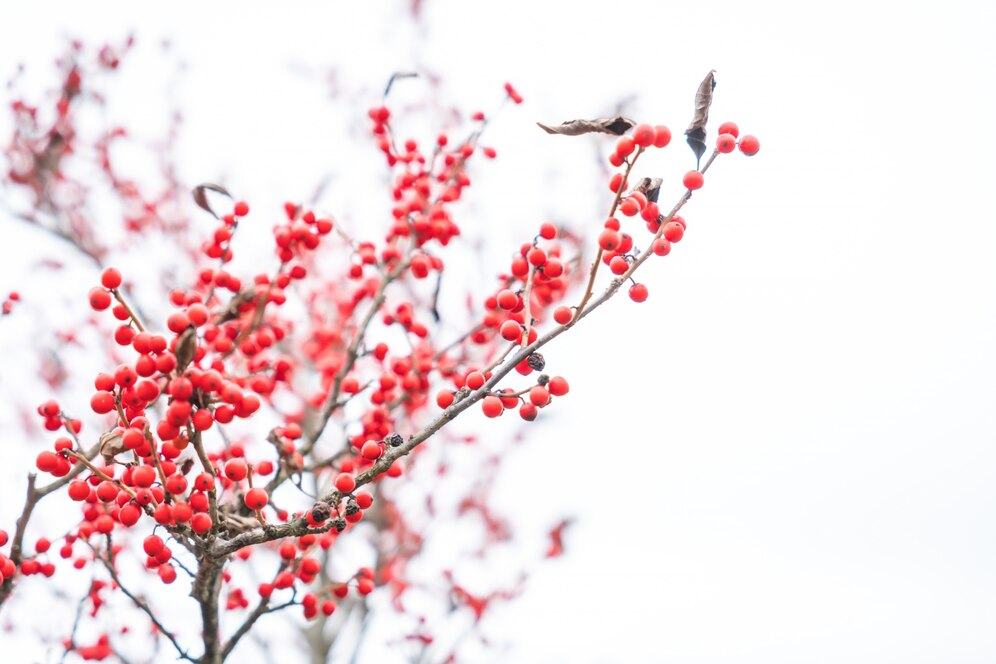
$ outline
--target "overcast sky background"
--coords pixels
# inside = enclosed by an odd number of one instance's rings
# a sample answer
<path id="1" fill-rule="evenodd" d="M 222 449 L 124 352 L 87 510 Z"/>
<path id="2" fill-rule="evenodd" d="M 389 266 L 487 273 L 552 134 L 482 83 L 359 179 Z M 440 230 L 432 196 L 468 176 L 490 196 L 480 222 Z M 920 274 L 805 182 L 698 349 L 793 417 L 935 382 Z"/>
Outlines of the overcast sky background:
<path id="1" fill-rule="evenodd" d="M 117 113 L 154 122 L 163 116 L 163 88 L 186 114 L 178 152 L 183 177 L 225 183 L 274 215 L 284 199 L 306 199 L 323 174 L 336 169 L 328 207 L 361 220 L 364 202 L 350 200 L 351 184 L 381 173 L 375 152 L 343 165 L 338 138 L 366 130 L 361 108 L 336 110 L 325 75 L 334 68 L 338 89 L 375 96 L 392 71 L 416 69 L 441 76 L 440 99 L 466 109 L 492 109 L 506 80 L 514 82 L 527 103 L 504 110 L 487 135 L 500 157 L 480 173 L 465 208 L 494 246 L 490 275 L 537 222 L 550 218 L 594 230 L 608 205 L 593 156 L 611 143 L 546 136 L 532 124 L 610 113 L 622 99 L 626 116 L 673 127 L 675 142 L 641 162 L 646 174 L 666 177 L 662 203 L 678 199 L 680 176 L 695 163 L 680 134 L 690 119 L 695 88 L 710 68 L 718 71 L 711 126 L 730 119 L 761 139 L 761 154 L 720 159 L 687 208 L 688 234 L 671 255 L 646 266 L 650 299 L 639 307 L 620 297 L 545 353 L 571 381 L 571 393 L 508 466 L 496 500 L 529 532 L 566 513 L 576 516 L 564 559 L 537 568 L 522 599 L 490 617 L 484 631 L 506 646 L 503 662 L 991 662 L 996 660 L 996 351 L 996 234 L 993 195 L 996 101 L 993 85 L 995 5 L 989 2 L 904 3 L 613 3 L 427 0 L 419 22 L 409 20 L 407 3 L 173 3 L 155 8 L 126 3 L 16 3 L 0 19 L 0 73 L 6 79 L 21 61 L 45 81 L 66 37 L 116 41 L 134 29 L 139 45 L 125 72 L 131 93 Z M 0 290 L 23 289 L 34 246 L 10 220 L 1 220 Z M 402 99 L 419 99 L 424 80 L 405 83 Z M 371 651 L 370 661 L 393 662 L 397 654 Z M 18 425 L 8 415 L 1 423 L 5 440 Z M 166 37 L 173 43 L 166 57 L 155 46 Z M 163 61 L 188 64 L 180 74 Z"/>

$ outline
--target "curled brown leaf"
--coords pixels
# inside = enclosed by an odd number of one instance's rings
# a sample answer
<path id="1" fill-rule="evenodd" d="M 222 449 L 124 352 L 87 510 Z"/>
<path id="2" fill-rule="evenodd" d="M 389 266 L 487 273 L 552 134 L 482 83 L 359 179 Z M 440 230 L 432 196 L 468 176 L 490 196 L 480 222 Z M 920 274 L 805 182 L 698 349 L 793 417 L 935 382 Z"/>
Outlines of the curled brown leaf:
<path id="1" fill-rule="evenodd" d="M 716 86 L 715 75 L 715 70 L 711 70 L 700 84 L 695 97 L 695 110 L 693 120 L 685 132 L 687 142 L 697 157 L 697 170 L 701 159 L 706 150 L 706 125 L 708 121 L 709 110 L 713 99 L 713 92 Z"/>
<path id="2" fill-rule="evenodd" d="M 636 123 L 620 115 L 612 118 L 605 118 L 590 120 L 577 119 L 565 122 L 557 126 L 552 126 L 537 122 L 538 126 L 550 134 L 574 136 L 592 133 L 604 133 L 614 135 L 622 135 L 634 127 Z"/>
<path id="3" fill-rule="evenodd" d="M 198 206 L 206 211 L 216 218 L 219 218 L 216 212 L 210 206 L 207 196 L 207 191 L 213 191 L 229 198 L 233 199 L 232 195 L 222 186 L 210 183 L 202 183 L 193 188 L 192 194 L 194 201 Z"/>
<path id="4" fill-rule="evenodd" d="M 660 188 L 663 182 L 663 178 L 650 178 L 644 177 L 633 187 L 633 191 L 638 191 L 644 194 L 649 202 L 658 202 Z"/>

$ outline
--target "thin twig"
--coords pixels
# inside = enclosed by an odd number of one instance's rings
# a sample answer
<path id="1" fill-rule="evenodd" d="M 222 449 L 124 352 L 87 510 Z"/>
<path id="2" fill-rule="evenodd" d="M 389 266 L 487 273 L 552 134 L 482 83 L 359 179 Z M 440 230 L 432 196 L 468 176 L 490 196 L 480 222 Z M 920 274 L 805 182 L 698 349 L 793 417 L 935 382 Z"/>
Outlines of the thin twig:
<path id="1" fill-rule="evenodd" d="M 122 584 L 120 578 L 111 563 L 103 556 L 99 553 L 93 545 L 86 541 L 86 545 L 92 550 L 95 556 L 104 566 L 117 586 L 125 595 L 131 599 L 133 603 L 145 613 L 156 627 L 158 631 L 164 635 L 172 643 L 180 658 L 196 663 L 199 661 L 190 656 L 180 645 L 170 631 L 165 628 L 148 605 L 136 596 Z"/>

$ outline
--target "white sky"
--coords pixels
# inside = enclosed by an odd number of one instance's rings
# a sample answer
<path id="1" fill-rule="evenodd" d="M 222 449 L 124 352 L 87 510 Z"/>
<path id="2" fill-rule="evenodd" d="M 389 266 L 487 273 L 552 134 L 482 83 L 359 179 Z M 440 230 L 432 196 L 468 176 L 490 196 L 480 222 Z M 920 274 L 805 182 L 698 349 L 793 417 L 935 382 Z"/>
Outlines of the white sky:
<path id="1" fill-rule="evenodd" d="M 16 3 L 0 19 L 0 75 L 24 61 L 43 81 L 65 36 L 118 40 L 133 27 L 140 43 L 136 61 L 156 62 L 155 43 L 169 36 L 176 57 L 190 64 L 173 89 L 186 116 L 180 149 L 181 169 L 192 181 L 224 179 L 261 209 L 276 210 L 283 199 L 305 198 L 325 173 L 338 168 L 328 205 L 362 217 L 363 203 L 349 200 L 350 185 L 377 167 L 375 155 L 342 165 L 335 137 L 366 127 L 329 102 L 323 74 L 334 66 L 344 89 L 377 91 L 393 70 L 426 69 L 442 76 L 441 98 L 465 109 L 491 109 L 506 79 L 516 83 L 527 103 L 503 113 L 488 138 L 500 155 L 472 190 L 467 215 L 479 214 L 496 248 L 490 273 L 536 223 L 548 217 L 596 229 L 608 204 L 595 182 L 592 142 L 546 136 L 531 123 L 608 113 L 628 95 L 627 116 L 673 127 L 675 143 L 642 165 L 667 179 L 661 202 L 677 199 L 680 176 L 694 162 L 680 135 L 690 117 L 695 87 L 709 68 L 718 70 L 712 126 L 729 119 L 761 138 L 761 153 L 750 161 L 738 154 L 719 161 L 688 207 L 689 232 L 671 256 L 647 266 L 650 298 L 643 306 L 616 300 L 545 353 L 571 381 L 572 391 L 511 463 L 497 498 L 528 534 L 567 512 L 578 517 L 564 558 L 535 570 L 524 598 L 494 616 L 484 631 L 508 647 L 503 662 L 991 662 L 996 660 L 996 425 L 994 162 L 994 5 L 990 3 L 616 3 L 425 0 L 425 17 L 413 30 L 404 3 L 172 3 L 159 10 L 119 3 Z M 126 116 L 160 118 L 166 67 L 154 76 L 134 71 Z M 24 247 L 0 247 L 0 290 L 26 289 Z M 418 100 L 421 83 L 407 82 L 402 99 Z"/>

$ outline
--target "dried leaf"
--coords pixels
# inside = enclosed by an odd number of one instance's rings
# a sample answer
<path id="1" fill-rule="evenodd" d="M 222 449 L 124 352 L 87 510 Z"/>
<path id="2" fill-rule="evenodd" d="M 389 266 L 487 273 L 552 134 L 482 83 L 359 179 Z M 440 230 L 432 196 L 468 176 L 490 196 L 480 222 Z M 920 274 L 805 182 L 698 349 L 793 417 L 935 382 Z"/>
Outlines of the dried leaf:
<path id="1" fill-rule="evenodd" d="M 706 125 L 716 83 L 714 74 L 716 70 L 712 70 L 701 83 L 695 96 L 695 113 L 691 123 L 685 132 L 687 141 L 697 158 L 697 169 L 699 168 L 700 160 L 706 150 Z"/>
<path id="2" fill-rule="evenodd" d="M 565 122 L 558 126 L 551 126 L 537 122 L 538 126 L 550 134 L 574 136 L 592 133 L 605 133 L 619 136 L 624 134 L 635 126 L 635 122 L 620 115 L 612 118 L 606 118 L 591 120 L 585 120 L 579 119 Z"/>
<path id="3" fill-rule="evenodd" d="M 186 367 L 193 359 L 196 353 L 197 347 L 197 339 L 196 328 L 191 324 L 180 336 L 176 345 L 175 352 L 178 368 L 178 373 L 183 371 Z"/>
<path id="4" fill-rule="evenodd" d="M 242 288 L 231 300 L 223 312 L 221 312 L 218 323 L 223 323 L 238 318 L 244 305 L 248 302 L 254 300 L 256 296 L 255 287 L 248 285 Z"/>
<path id="5" fill-rule="evenodd" d="M 105 466 L 113 464 L 116 455 L 127 450 L 123 442 L 123 436 L 121 432 L 113 429 L 102 434 L 98 439 L 99 447 L 99 451 L 105 462 Z"/>
<path id="6" fill-rule="evenodd" d="M 648 178 L 644 177 L 631 190 L 638 191 L 644 194 L 649 202 L 657 203 L 659 198 L 660 188 L 663 182 L 662 178 Z"/>
<path id="7" fill-rule="evenodd" d="M 211 207 L 207 198 L 207 191 L 213 191 L 229 198 L 233 199 L 230 193 L 224 188 L 219 185 L 208 183 L 204 183 L 196 186 L 192 191 L 194 202 L 200 207 L 218 219 L 218 216 Z"/>
<path id="8" fill-rule="evenodd" d="M 414 78 L 418 77 L 418 72 L 394 72 L 391 76 L 384 92 L 385 99 L 389 94 L 396 79 Z"/>

